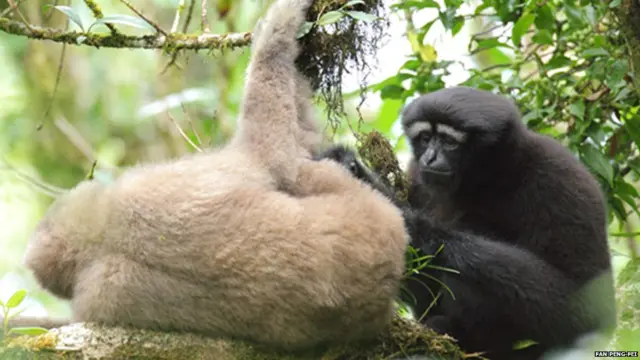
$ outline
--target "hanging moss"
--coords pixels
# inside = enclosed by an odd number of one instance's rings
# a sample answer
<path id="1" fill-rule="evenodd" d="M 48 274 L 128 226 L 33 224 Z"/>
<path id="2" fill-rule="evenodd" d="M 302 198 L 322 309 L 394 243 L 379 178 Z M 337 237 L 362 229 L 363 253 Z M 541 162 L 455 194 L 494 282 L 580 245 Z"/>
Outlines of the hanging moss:
<path id="1" fill-rule="evenodd" d="M 327 107 L 327 114 L 329 121 L 335 121 L 339 117 L 344 115 L 342 83 L 343 74 L 350 72 L 354 69 L 362 74 L 360 87 L 364 90 L 366 78 L 371 73 L 371 67 L 367 61 L 375 61 L 383 37 L 388 24 L 384 14 L 384 6 L 382 0 L 364 0 L 362 4 L 357 4 L 345 10 L 357 11 L 377 16 L 379 20 L 367 22 L 348 16 L 343 16 L 338 22 L 320 27 L 315 25 L 309 34 L 301 39 L 302 52 L 297 61 L 298 68 L 311 80 L 313 88 L 319 91 Z M 307 21 L 315 21 L 323 14 L 340 9 L 349 0 L 319 0 L 314 3 L 307 17 Z"/>

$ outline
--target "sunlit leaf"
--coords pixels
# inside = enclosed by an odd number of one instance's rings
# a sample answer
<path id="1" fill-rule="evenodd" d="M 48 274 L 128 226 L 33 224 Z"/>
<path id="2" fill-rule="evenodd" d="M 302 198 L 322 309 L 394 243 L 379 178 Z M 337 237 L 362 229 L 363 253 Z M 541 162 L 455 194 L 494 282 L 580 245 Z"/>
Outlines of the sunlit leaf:
<path id="1" fill-rule="evenodd" d="M 314 24 L 315 23 L 306 21 L 300 27 L 297 33 L 296 34 L 296 38 L 298 38 L 298 39 L 303 37 L 309 33 L 313 27 Z"/>
<path id="2" fill-rule="evenodd" d="M 453 24 L 451 29 L 452 33 L 453 37 L 454 36 L 460 32 L 460 31 L 463 27 L 465 23 L 465 18 L 462 16 L 458 16 L 454 18 Z"/>
<path id="3" fill-rule="evenodd" d="M 537 13 L 534 22 L 537 29 L 542 30 L 554 31 L 556 26 L 554 13 L 548 1 L 545 5 L 541 6 L 537 9 Z"/>
<path id="4" fill-rule="evenodd" d="M 629 70 L 628 61 L 627 59 L 617 59 L 610 67 L 605 80 L 606 85 L 613 90 L 617 90 L 626 86 L 625 76 Z"/>
<path id="5" fill-rule="evenodd" d="M 27 291 L 23 289 L 17 291 L 8 299 L 6 303 L 6 307 L 10 309 L 15 308 L 20 305 L 25 298 L 27 294 Z"/>
<path id="6" fill-rule="evenodd" d="M 570 112 L 575 116 L 581 119 L 584 117 L 585 108 L 585 104 L 582 100 L 578 100 L 570 105 L 569 108 Z"/>
<path id="7" fill-rule="evenodd" d="M 127 15 L 109 15 L 97 20 L 89 27 L 88 31 L 93 27 L 97 25 L 112 24 L 117 24 L 126 25 L 142 29 L 153 30 L 155 31 L 155 28 L 145 20 L 138 17 L 131 16 Z"/>
<path id="8" fill-rule="evenodd" d="M 581 24 L 579 23 L 584 22 L 584 15 L 583 10 L 579 8 L 569 4 L 565 3 L 564 6 L 565 13 L 567 17 L 575 26 L 580 26 Z"/>
<path id="9" fill-rule="evenodd" d="M 77 25 L 84 31 L 84 28 L 81 19 L 74 9 L 68 6 L 60 5 L 56 5 L 58 6 L 53 6 L 55 9 L 63 13 L 73 22 Z"/>
<path id="10" fill-rule="evenodd" d="M 559 68 L 571 65 L 571 59 L 570 59 L 563 55 L 559 55 L 552 58 L 552 59 L 548 61 L 545 67 L 550 70 Z"/>
<path id="11" fill-rule="evenodd" d="M 551 32 L 547 30 L 540 30 L 532 37 L 532 41 L 535 43 L 543 45 L 553 45 L 554 41 L 553 36 Z"/>
<path id="12" fill-rule="evenodd" d="M 408 0 L 406 1 L 402 1 L 392 5 L 392 8 L 397 9 L 412 9 L 435 8 L 440 8 L 439 4 L 434 0 Z"/>
<path id="13" fill-rule="evenodd" d="M 609 5 L 610 8 L 614 8 L 618 7 L 621 3 L 621 0 L 614 0 L 610 2 Z"/>
<path id="14" fill-rule="evenodd" d="M 27 335 L 32 336 L 40 335 L 44 334 L 48 332 L 48 329 L 37 327 L 17 327 L 15 328 L 11 328 L 9 332 L 9 334 Z"/>
<path id="15" fill-rule="evenodd" d="M 398 85 L 389 85 L 385 87 L 380 91 L 380 95 L 382 99 L 399 99 L 403 96 L 402 95 L 405 90 L 402 86 Z"/>
<path id="16" fill-rule="evenodd" d="M 357 5 L 365 5 L 365 2 L 362 0 L 351 0 L 347 2 L 342 8 L 348 8 Z"/>
<path id="17" fill-rule="evenodd" d="M 380 19 L 378 16 L 371 14 L 359 11 L 345 11 L 346 14 L 352 18 L 366 22 L 371 22 Z"/>
<path id="18" fill-rule="evenodd" d="M 512 31 L 512 42 L 515 46 L 519 47 L 521 44 L 521 39 L 522 37 L 532 25 L 535 19 L 535 14 L 528 13 L 530 14 L 525 14 L 519 18 L 517 22 L 514 25 Z"/>
<path id="19" fill-rule="evenodd" d="M 335 23 L 344 17 L 346 15 L 342 12 L 338 11 L 329 11 L 321 16 L 317 23 L 320 26 L 328 25 L 334 23 Z"/>
<path id="20" fill-rule="evenodd" d="M 527 348 L 532 346 L 538 344 L 538 343 L 532 340 L 523 340 L 516 342 L 513 346 L 513 350 L 519 350 Z"/>

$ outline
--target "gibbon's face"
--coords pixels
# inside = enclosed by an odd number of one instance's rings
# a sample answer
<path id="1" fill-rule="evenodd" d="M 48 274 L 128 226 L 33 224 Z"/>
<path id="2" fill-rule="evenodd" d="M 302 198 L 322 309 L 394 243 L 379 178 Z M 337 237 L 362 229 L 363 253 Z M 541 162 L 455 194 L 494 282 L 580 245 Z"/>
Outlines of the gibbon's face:
<path id="1" fill-rule="evenodd" d="M 423 183 L 428 185 L 443 186 L 450 186 L 455 180 L 457 176 L 461 171 L 464 147 L 468 138 L 468 134 L 447 124 L 434 122 L 419 121 L 414 123 L 407 127 L 406 132 L 412 147 L 418 173 Z"/>

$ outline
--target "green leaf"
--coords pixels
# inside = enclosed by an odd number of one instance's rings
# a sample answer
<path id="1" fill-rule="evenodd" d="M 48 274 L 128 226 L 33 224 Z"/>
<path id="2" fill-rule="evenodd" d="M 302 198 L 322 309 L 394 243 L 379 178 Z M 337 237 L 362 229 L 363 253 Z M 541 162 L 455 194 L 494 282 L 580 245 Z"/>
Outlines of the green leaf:
<path id="1" fill-rule="evenodd" d="M 462 16 L 458 16 L 454 18 L 453 24 L 451 30 L 452 32 L 452 36 L 455 36 L 463 27 L 465 23 L 465 18 Z"/>
<path id="2" fill-rule="evenodd" d="M 44 334 L 48 332 L 48 329 L 37 327 L 18 327 L 10 329 L 9 334 L 27 335 L 32 336 L 40 335 Z"/>
<path id="3" fill-rule="evenodd" d="M 578 100 L 570 105 L 569 109 L 571 114 L 572 114 L 580 119 L 584 119 L 585 106 L 584 102 L 582 100 Z"/>
<path id="4" fill-rule="evenodd" d="M 625 76 L 629 70 L 628 60 L 624 59 L 616 59 L 609 69 L 605 82 L 606 85 L 613 90 L 617 90 L 626 86 Z"/>
<path id="5" fill-rule="evenodd" d="M 624 127 L 630 136 L 632 141 L 636 144 L 636 146 L 640 147 L 640 116 L 636 115 L 635 115 L 630 119 L 626 121 L 625 122 L 625 127 Z M 636 164 L 629 164 L 630 166 L 634 166 Z"/>
<path id="6" fill-rule="evenodd" d="M 527 348 L 534 345 L 538 344 L 538 343 L 532 340 L 528 339 L 529 340 L 524 340 L 516 342 L 513 346 L 513 350 L 519 350 Z"/>
<path id="7" fill-rule="evenodd" d="M 363 21 L 368 23 L 380 19 L 378 16 L 371 14 L 359 11 L 345 11 L 346 14 L 351 17 L 355 19 Z"/>
<path id="8" fill-rule="evenodd" d="M 389 85 L 385 87 L 380 91 L 380 95 L 382 99 L 401 99 L 403 94 L 405 90 L 402 86 L 398 85 Z"/>
<path id="9" fill-rule="evenodd" d="M 533 42 L 538 44 L 545 45 L 552 45 L 554 44 L 553 35 L 550 31 L 546 30 L 542 29 L 544 30 L 539 30 L 532 38 Z"/>
<path id="10" fill-rule="evenodd" d="M 362 0 L 350 0 L 352 1 L 348 1 L 341 9 L 348 8 L 357 5 L 365 5 L 365 2 Z"/>
<path id="11" fill-rule="evenodd" d="M 588 58 L 600 56 L 610 56 L 610 55 L 605 49 L 601 48 L 588 48 L 590 49 L 585 49 L 582 53 L 582 57 Z"/>
<path id="12" fill-rule="evenodd" d="M 81 20 L 79 16 L 75 11 L 74 9 L 68 6 L 60 5 L 56 5 L 58 6 L 54 6 L 55 9 L 63 13 L 73 22 L 81 28 L 84 33 L 84 28 Z"/>
<path id="13" fill-rule="evenodd" d="M 610 198 L 608 202 L 609 207 L 610 207 L 615 215 L 618 219 L 618 220 L 622 222 L 626 221 L 626 217 L 627 217 L 625 208 L 623 202 L 618 198 Z"/>
<path id="14" fill-rule="evenodd" d="M 26 296 L 27 292 L 26 290 L 22 289 L 17 291 L 9 298 L 9 299 L 6 303 L 6 307 L 10 309 L 15 308 L 20 305 Z"/>
<path id="15" fill-rule="evenodd" d="M 296 34 L 296 38 L 298 39 L 303 37 L 309 33 L 313 27 L 314 24 L 315 23 L 306 21 L 301 25 Z"/>
<path id="16" fill-rule="evenodd" d="M 145 20 L 137 17 L 126 15 L 109 15 L 97 20 L 93 23 L 91 25 L 87 31 L 88 31 L 93 27 L 97 25 L 106 24 L 117 24 L 126 25 L 138 28 L 151 30 L 155 31 L 155 28 Z"/>
<path id="17" fill-rule="evenodd" d="M 345 15 L 343 12 L 339 11 L 329 11 L 321 16 L 317 23 L 320 26 L 322 26 L 334 23 L 338 21 L 344 17 Z"/>
<path id="18" fill-rule="evenodd" d="M 517 22 L 514 25 L 512 31 L 512 41 L 515 46 L 518 47 L 520 46 L 522 37 L 527 31 L 533 23 L 535 19 L 535 14 L 528 13 L 530 14 L 525 14 L 519 18 Z"/>
<path id="19" fill-rule="evenodd" d="M 614 8 L 618 7 L 621 3 L 621 0 L 614 0 L 610 2 L 609 7 L 610 8 Z"/>
<path id="20" fill-rule="evenodd" d="M 555 21 L 555 16 L 553 11 L 551 7 L 548 2 L 545 5 L 538 8 L 536 17 L 534 22 L 537 29 L 543 30 L 554 31 L 556 26 Z"/>
<path id="21" fill-rule="evenodd" d="M 564 10 L 566 11 L 564 11 L 569 21 L 574 23 L 574 25 L 579 26 L 584 25 L 584 19 L 585 17 L 583 12 L 582 9 L 576 7 L 572 5 L 568 4 L 565 3 Z"/>
<path id="22" fill-rule="evenodd" d="M 612 185 L 613 175 L 613 169 L 611 165 L 603 154 L 591 145 L 587 145 L 583 147 L 582 158 L 585 164 L 589 167 L 596 173 L 602 177 L 610 185 Z"/>
<path id="23" fill-rule="evenodd" d="M 571 65 L 572 61 L 570 59 L 563 55 L 559 55 L 554 57 L 545 65 L 546 69 L 550 70 L 559 68 Z"/>

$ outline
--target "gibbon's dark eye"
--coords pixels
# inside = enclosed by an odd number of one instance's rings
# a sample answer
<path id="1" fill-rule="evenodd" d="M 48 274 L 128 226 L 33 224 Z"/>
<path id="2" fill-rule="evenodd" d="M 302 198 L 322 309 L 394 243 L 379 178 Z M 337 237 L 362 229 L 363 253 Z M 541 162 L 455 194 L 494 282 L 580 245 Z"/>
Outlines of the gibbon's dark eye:
<path id="1" fill-rule="evenodd" d="M 351 161 L 350 161 L 348 165 L 348 170 L 353 174 L 357 176 L 359 175 L 358 168 L 357 164 L 355 160 Z"/>
<path id="2" fill-rule="evenodd" d="M 429 131 L 422 131 L 418 136 L 418 142 L 422 145 L 426 145 L 430 142 L 432 135 L 433 134 Z"/>
<path id="3" fill-rule="evenodd" d="M 443 146 L 449 149 L 455 149 L 459 144 L 459 142 L 452 137 L 451 136 L 443 135 L 441 137 L 441 142 Z"/>

